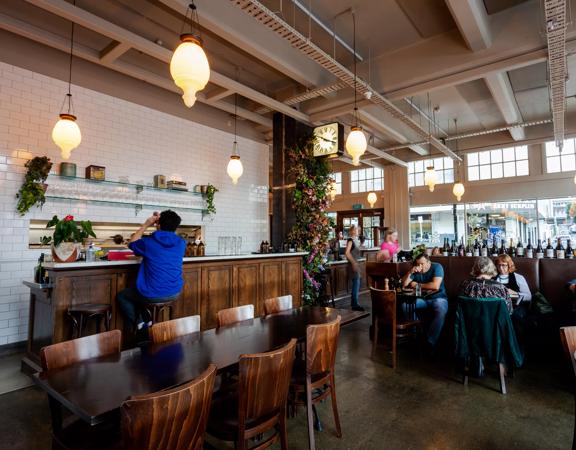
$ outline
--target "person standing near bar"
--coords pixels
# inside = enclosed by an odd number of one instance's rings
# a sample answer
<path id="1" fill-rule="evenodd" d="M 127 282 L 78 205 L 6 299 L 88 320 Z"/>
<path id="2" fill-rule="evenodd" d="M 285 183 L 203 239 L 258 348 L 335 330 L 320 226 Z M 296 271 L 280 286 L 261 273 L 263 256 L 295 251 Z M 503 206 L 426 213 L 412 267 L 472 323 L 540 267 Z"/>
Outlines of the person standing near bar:
<path id="1" fill-rule="evenodd" d="M 164 302 L 176 299 L 183 286 L 183 270 L 182 265 L 185 252 L 185 241 L 175 233 L 182 220 L 174 211 L 167 210 L 160 213 L 156 212 L 144 222 L 137 232 L 133 236 L 128 246 L 137 256 L 142 256 L 142 261 L 140 265 L 135 287 L 126 288 L 118 294 L 119 305 L 126 319 L 139 330 L 153 325 L 150 318 L 138 305 L 144 303 Z M 150 227 L 155 225 L 157 229 L 151 236 L 143 238 L 144 232 Z"/>
<path id="2" fill-rule="evenodd" d="M 345 253 L 346 258 L 349 262 L 352 279 L 351 305 L 351 309 L 355 311 L 364 311 L 364 309 L 360 306 L 358 301 L 361 277 L 358 261 L 360 257 L 360 244 L 358 240 L 358 227 L 355 225 L 351 225 L 349 229 L 349 237 L 347 241 Z"/>

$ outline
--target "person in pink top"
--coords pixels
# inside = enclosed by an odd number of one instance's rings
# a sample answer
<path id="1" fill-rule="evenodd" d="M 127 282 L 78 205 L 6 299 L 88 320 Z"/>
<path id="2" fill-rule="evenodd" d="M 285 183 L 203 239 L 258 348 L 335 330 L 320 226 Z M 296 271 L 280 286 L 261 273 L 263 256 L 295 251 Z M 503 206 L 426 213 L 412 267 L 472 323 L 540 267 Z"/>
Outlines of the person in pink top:
<path id="1" fill-rule="evenodd" d="M 398 234 L 395 228 L 388 228 L 385 232 L 383 241 L 380 247 L 380 251 L 377 256 L 377 260 L 380 262 L 392 262 L 393 256 L 399 252 L 400 247 L 398 243 Z"/>

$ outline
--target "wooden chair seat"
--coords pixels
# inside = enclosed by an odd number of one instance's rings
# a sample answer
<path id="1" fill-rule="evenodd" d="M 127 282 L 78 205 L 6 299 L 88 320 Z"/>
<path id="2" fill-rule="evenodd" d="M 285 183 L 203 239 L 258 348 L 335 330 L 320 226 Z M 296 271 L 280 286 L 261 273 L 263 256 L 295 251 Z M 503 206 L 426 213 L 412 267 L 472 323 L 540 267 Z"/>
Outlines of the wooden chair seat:
<path id="1" fill-rule="evenodd" d="M 85 328 L 89 320 L 93 319 L 96 320 L 96 332 L 100 334 L 101 328 L 101 322 L 104 321 L 104 326 L 106 331 L 110 331 L 111 313 L 112 309 L 110 304 L 98 304 L 86 303 L 88 304 L 83 304 L 72 306 L 67 309 L 67 313 L 72 321 L 72 338 L 78 338 L 83 336 Z"/>
<path id="2" fill-rule="evenodd" d="M 409 320 L 411 321 L 406 321 L 397 323 L 396 328 L 402 330 L 409 329 L 417 326 L 421 326 L 421 321 L 419 320 Z"/>
<path id="3" fill-rule="evenodd" d="M 284 296 L 277 297 L 266 299 L 264 302 L 264 309 L 266 315 L 275 314 L 284 311 L 292 309 L 293 306 L 292 295 L 286 295 Z"/>
<path id="4" fill-rule="evenodd" d="M 195 315 L 162 322 L 154 323 L 149 332 L 151 340 L 154 344 L 158 344 L 172 340 L 182 336 L 200 331 L 200 325 L 201 319 L 199 315 Z"/>
<path id="5" fill-rule="evenodd" d="M 218 327 L 230 325 L 246 320 L 253 319 L 254 317 L 254 305 L 250 304 L 231 308 L 224 309 L 217 312 L 217 317 Z"/>

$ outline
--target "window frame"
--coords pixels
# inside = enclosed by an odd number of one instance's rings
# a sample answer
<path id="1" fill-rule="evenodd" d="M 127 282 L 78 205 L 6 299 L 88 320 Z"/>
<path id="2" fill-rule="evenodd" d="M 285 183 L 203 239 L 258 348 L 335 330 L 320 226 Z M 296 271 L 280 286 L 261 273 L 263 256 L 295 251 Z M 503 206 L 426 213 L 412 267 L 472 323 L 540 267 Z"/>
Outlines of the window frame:
<path id="1" fill-rule="evenodd" d="M 349 172 L 350 176 L 350 193 L 355 194 L 375 191 L 384 191 L 384 170 L 376 167 L 369 167 L 367 168 L 357 169 Z M 377 188 L 375 181 L 380 181 L 381 188 Z M 380 172 L 380 176 L 375 176 L 373 172 L 378 171 Z M 373 175 L 368 176 L 369 171 Z"/>
<path id="2" fill-rule="evenodd" d="M 576 169 L 576 139 L 574 138 L 564 139 L 564 144 L 562 152 L 561 154 L 555 145 L 555 141 L 549 141 L 544 143 L 544 158 L 545 174 L 554 174 L 574 172 Z M 557 160 L 558 168 L 560 170 L 550 170 L 550 166 L 551 160 Z M 566 168 L 565 167 L 567 159 L 571 161 L 570 167 Z"/>
<path id="3" fill-rule="evenodd" d="M 437 176 L 437 185 L 442 184 L 454 184 L 456 167 L 452 158 L 445 156 L 428 159 L 421 159 L 408 162 L 408 184 L 409 188 L 425 186 L 424 179 L 424 174 L 427 166 L 430 164 L 434 165 Z M 451 179 L 446 177 L 446 172 L 451 172 Z M 440 164 L 435 161 L 442 161 L 442 168 L 437 168 Z"/>
<path id="4" fill-rule="evenodd" d="M 514 146 L 490 149 L 466 153 L 466 180 L 470 182 L 479 182 L 491 180 L 498 180 L 508 178 L 524 177 L 530 175 L 530 160 L 529 156 L 528 145 Z"/>

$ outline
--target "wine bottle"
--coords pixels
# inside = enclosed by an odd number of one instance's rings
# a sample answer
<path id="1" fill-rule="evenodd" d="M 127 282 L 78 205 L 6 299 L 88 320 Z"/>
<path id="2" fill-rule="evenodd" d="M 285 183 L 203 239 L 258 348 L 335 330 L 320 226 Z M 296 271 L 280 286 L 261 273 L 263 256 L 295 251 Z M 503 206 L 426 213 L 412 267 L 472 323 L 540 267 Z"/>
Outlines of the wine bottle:
<path id="1" fill-rule="evenodd" d="M 528 258 L 532 258 L 534 257 L 534 253 L 533 248 L 531 244 L 531 240 L 529 237 L 528 241 L 528 245 L 526 247 L 525 256 Z"/>
<path id="2" fill-rule="evenodd" d="M 500 254 L 507 254 L 506 246 L 505 243 L 505 239 L 503 238 L 501 239 Z"/>
<path id="3" fill-rule="evenodd" d="M 555 255 L 557 259 L 565 259 L 565 250 L 563 246 L 560 238 L 558 238 L 557 241 L 557 245 L 555 251 Z"/>
<path id="4" fill-rule="evenodd" d="M 449 243 L 448 238 L 444 238 L 444 240 L 443 253 L 442 251 L 443 256 L 449 256 Z"/>
<path id="5" fill-rule="evenodd" d="M 573 259 L 574 257 L 574 252 L 571 246 L 571 241 L 569 238 L 567 241 L 567 245 L 565 255 L 567 259 Z"/>
<path id="6" fill-rule="evenodd" d="M 551 240 L 552 239 L 548 238 L 548 242 L 545 250 L 545 254 L 546 258 L 554 258 L 554 249 L 551 244 Z"/>
<path id="7" fill-rule="evenodd" d="M 497 257 L 498 255 L 498 250 L 495 236 L 492 241 L 493 242 L 491 252 L 491 256 L 493 257 Z"/>
<path id="8" fill-rule="evenodd" d="M 465 256 L 470 257 L 474 256 L 473 255 L 473 246 L 470 245 L 470 242 L 468 242 L 465 252 Z"/>
<path id="9" fill-rule="evenodd" d="M 34 275 L 34 282 L 41 284 L 43 283 L 44 279 L 44 270 L 43 266 L 44 260 L 44 253 L 41 253 L 38 259 L 38 263 L 35 268 Z"/>
<path id="10" fill-rule="evenodd" d="M 461 237 L 461 239 L 460 243 L 458 247 L 458 256 L 462 257 L 465 256 L 465 250 L 463 242 L 463 237 Z"/>
<path id="11" fill-rule="evenodd" d="M 538 240 L 538 244 L 536 250 L 536 257 L 537 259 L 541 259 L 544 258 L 544 250 L 541 244 L 541 240 L 539 238 Z"/>
<path id="12" fill-rule="evenodd" d="M 478 241 L 478 239 L 475 239 L 472 256 L 476 257 L 480 256 L 480 245 Z"/>
<path id="13" fill-rule="evenodd" d="M 482 246 L 480 250 L 480 255 L 484 257 L 487 257 L 488 255 L 488 249 L 487 240 L 484 240 Z"/>
<path id="14" fill-rule="evenodd" d="M 511 257 L 515 257 L 516 255 L 516 248 L 513 244 L 513 240 L 511 237 L 509 246 L 507 250 L 507 254 Z"/>
<path id="15" fill-rule="evenodd" d="M 457 256 L 457 249 L 456 240 L 452 240 L 452 245 L 450 249 L 450 256 Z"/>
<path id="16" fill-rule="evenodd" d="M 523 246 L 522 241 L 519 239 L 518 243 L 516 247 L 516 256 L 519 257 L 524 257 L 525 255 L 525 250 Z"/>

